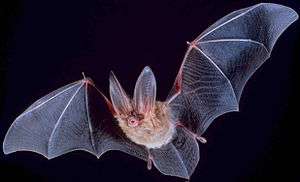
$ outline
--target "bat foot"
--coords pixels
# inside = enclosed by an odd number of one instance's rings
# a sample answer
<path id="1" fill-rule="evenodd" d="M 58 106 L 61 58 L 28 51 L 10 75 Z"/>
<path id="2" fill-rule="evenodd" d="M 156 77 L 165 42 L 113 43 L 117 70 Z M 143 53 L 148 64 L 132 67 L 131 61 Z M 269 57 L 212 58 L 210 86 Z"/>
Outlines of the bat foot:
<path id="1" fill-rule="evenodd" d="M 207 141 L 204 137 L 198 136 L 196 136 L 196 139 L 200 141 L 202 143 L 207 143 Z"/>
<path id="2" fill-rule="evenodd" d="M 147 162 L 147 169 L 150 170 L 152 169 L 152 157 L 149 155 Z"/>
<path id="3" fill-rule="evenodd" d="M 176 124 L 177 127 L 181 127 L 189 133 L 195 138 L 196 138 L 196 140 L 200 141 L 202 143 L 207 143 L 207 141 L 204 137 L 200 136 L 195 133 L 191 131 L 187 128 L 182 124 L 182 123 L 178 122 Z"/>
<path id="4" fill-rule="evenodd" d="M 148 156 L 147 165 L 147 169 L 150 170 L 152 169 L 152 162 L 153 158 L 151 154 L 150 155 L 150 151 L 148 148 Z"/>

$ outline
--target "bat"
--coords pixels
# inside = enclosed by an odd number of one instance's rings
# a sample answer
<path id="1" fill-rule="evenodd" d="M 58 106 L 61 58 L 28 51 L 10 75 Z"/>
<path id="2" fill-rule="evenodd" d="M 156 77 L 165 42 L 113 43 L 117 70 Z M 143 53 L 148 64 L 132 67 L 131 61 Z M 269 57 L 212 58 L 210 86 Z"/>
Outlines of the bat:
<path id="1" fill-rule="evenodd" d="M 194 40 L 188 43 L 188 47 L 171 91 L 164 101 L 157 101 L 156 96 L 157 89 L 155 76 L 150 68 L 146 66 L 138 77 L 132 98 L 127 94 L 112 71 L 109 77 L 109 88 L 110 98 L 106 97 L 95 85 L 92 79 L 85 77 L 81 80 L 71 83 L 52 92 L 38 100 L 17 117 L 8 130 L 3 143 L 3 152 L 7 154 L 18 151 L 32 151 L 51 159 L 75 150 L 84 150 L 98 157 L 110 150 L 118 150 L 146 161 L 149 170 L 154 166 L 163 174 L 189 179 L 198 163 L 199 159 L 199 150 L 198 141 L 205 143 L 206 141 L 203 134 L 215 118 L 225 113 L 239 110 L 239 102 L 244 86 L 253 73 L 269 58 L 275 43 L 284 30 L 299 18 L 297 13 L 291 8 L 276 4 L 268 3 L 262 3 L 235 11 L 222 18 L 208 28 Z"/>

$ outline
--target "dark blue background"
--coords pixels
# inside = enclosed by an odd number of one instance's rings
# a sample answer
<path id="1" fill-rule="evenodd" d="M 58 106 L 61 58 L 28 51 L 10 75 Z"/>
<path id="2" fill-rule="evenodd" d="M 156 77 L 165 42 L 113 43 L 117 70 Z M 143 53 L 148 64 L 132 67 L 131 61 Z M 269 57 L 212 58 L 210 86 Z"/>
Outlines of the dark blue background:
<path id="1" fill-rule="evenodd" d="M 171 0 L 158 2 L 148 1 L 95 0 L 75 2 L 66 0 L 58 1 L 37 1 L 26 0 L 22 1 L 10 1 L 10 5 L 2 3 L 0 11 L 2 21 L 0 69 L 1 89 L 0 141 L 2 142 L 8 128 L 15 118 L 37 99 L 63 85 L 82 78 L 81 71 L 91 77 L 100 89 L 107 93 L 108 89 L 108 73 L 113 69 L 128 92 L 132 93 L 136 79 L 143 67 L 149 65 L 153 70 L 158 81 L 158 96 L 162 101 L 166 96 L 173 82 L 187 47 L 185 41 L 191 41 L 210 25 L 231 11 L 252 5 L 259 1 L 233 0 L 218 1 L 214 0 Z M 298 19 L 280 38 L 275 46 L 271 57 L 248 82 L 241 98 L 240 112 L 226 114 L 216 119 L 206 132 L 207 144 L 200 144 L 201 156 L 200 161 L 190 181 L 267 181 L 273 179 L 281 179 L 285 181 L 292 181 L 299 177 L 296 160 L 299 156 L 295 152 L 299 137 L 297 126 L 299 122 L 296 99 L 300 93 L 296 88 L 299 83 L 299 55 L 300 23 Z M 17 180 L 46 181 L 185 181 L 179 178 L 164 176 L 155 169 L 148 171 L 145 162 L 118 151 L 108 152 L 99 159 L 86 152 L 77 151 L 59 157 L 49 161 L 38 154 L 27 152 L 19 152 L 6 156 L 0 151 L 0 180 L 9 181 Z M 295 0 L 273 1 L 289 6 L 299 12 L 300 3 Z"/>

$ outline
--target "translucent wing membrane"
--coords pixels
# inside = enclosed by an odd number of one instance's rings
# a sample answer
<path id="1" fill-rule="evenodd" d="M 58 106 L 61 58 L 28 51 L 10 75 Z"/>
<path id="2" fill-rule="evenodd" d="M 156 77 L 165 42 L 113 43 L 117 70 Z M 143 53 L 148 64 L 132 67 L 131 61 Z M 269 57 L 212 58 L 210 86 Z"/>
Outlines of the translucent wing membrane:
<path id="1" fill-rule="evenodd" d="M 144 69 L 137 80 L 134 92 L 134 104 L 137 111 L 142 114 L 150 111 L 153 109 L 156 99 L 156 81 L 153 73 L 151 69 L 148 66 L 144 68 Z"/>
<path id="2" fill-rule="evenodd" d="M 273 47 L 280 34 L 292 23 L 298 18 L 297 13 L 290 8 L 280 5 L 268 3 L 263 3 L 233 12 L 219 20 L 202 33 L 198 38 L 191 43 L 183 62 L 178 76 L 181 82 L 181 94 L 170 103 L 170 105 L 178 119 L 191 130 L 201 135 L 216 117 L 227 112 L 238 110 L 238 104 L 243 89 L 247 81 L 251 76 L 269 57 Z M 169 98 L 174 95 L 176 83 L 170 94 Z"/>
<path id="3" fill-rule="evenodd" d="M 119 128 L 113 118 L 104 101 L 101 97 L 91 81 L 87 79 L 84 79 L 65 86 L 45 96 L 33 104 L 22 114 L 16 119 L 8 131 L 3 144 L 3 149 L 6 154 L 18 151 L 31 151 L 36 152 L 50 159 L 71 151 L 78 150 L 85 150 L 99 157 L 105 152 L 111 150 L 119 150 L 139 158 L 147 160 L 147 152 L 144 147 L 136 145 L 127 138 Z"/>
<path id="4" fill-rule="evenodd" d="M 150 152 L 153 158 L 153 162 L 157 169 L 162 173 L 168 175 L 175 176 L 183 178 L 188 179 L 194 171 L 196 167 L 199 160 L 199 148 L 197 142 L 193 136 L 188 132 L 182 128 L 177 128 L 177 131 L 172 142 L 158 149 L 151 149 Z"/>
<path id="5" fill-rule="evenodd" d="M 112 73 L 111 71 L 109 80 L 110 82 L 109 88 L 110 90 L 110 95 L 112 102 L 113 106 L 115 110 L 118 114 L 122 114 L 130 112 L 132 109 L 132 107 L 129 99 L 126 93 L 120 84 L 113 72 Z"/>
<path id="6" fill-rule="evenodd" d="M 80 88 L 84 85 L 79 81 L 68 85 L 61 88 L 51 93 L 40 99 L 34 103 L 23 113 L 17 118 L 11 126 L 6 135 L 3 146 L 4 153 L 9 153 L 14 152 L 20 150 L 25 150 L 34 151 L 43 155 L 46 156 L 48 155 L 48 145 L 50 137 L 55 125 L 59 118 L 60 114 L 64 109 L 74 93 Z M 60 102 L 56 103 L 58 99 Z M 45 112 L 40 112 L 42 110 Z"/>
<path id="7" fill-rule="evenodd" d="M 185 59 L 185 63 L 182 68 L 182 92 L 170 105 L 174 112 L 175 117 L 180 119 L 179 120 L 194 133 L 202 133 L 209 125 L 213 118 L 210 118 L 223 114 L 223 112 L 237 110 L 238 107 L 234 92 L 229 80 L 220 71 L 209 58 L 204 55 L 196 48 L 190 48 L 187 52 L 187 56 Z"/>

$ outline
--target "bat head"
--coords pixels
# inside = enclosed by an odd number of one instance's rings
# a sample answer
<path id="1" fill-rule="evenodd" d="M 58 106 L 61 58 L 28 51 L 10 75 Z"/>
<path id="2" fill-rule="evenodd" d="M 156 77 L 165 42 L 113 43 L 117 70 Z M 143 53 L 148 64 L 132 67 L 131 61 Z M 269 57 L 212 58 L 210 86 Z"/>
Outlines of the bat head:
<path id="1" fill-rule="evenodd" d="M 137 80 L 134 91 L 133 99 L 130 99 L 120 84 L 113 72 L 110 73 L 110 95 L 113 107 L 118 116 L 126 116 L 128 122 L 128 126 L 135 127 L 141 124 L 142 120 L 148 116 L 154 111 L 156 98 L 156 82 L 155 77 L 151 69 L 147 65 L 141 73 Z"/>
<path id="2" fill-rule="evenodd" d="M 174 128 L 171 122 L 169 122 L 171 117 L 170 116 L 168 108 L 163 102 L 156 102 L 156 82 L 155 77 L 151 69 L 147 65 L 143 70 L 138 78 L 135 86 L 133 98 L 131 100 L 121 86 L 115 75 L 111 71 L 110 78 L 110 95 L 113 107 L 115 111 L 115 118 L 119 121 L 119 125 L 124 132 L 130 139 L 136 143 L 144 145 L 150 148 L 157 148 L 170 141 L 174 132 Z"/>

